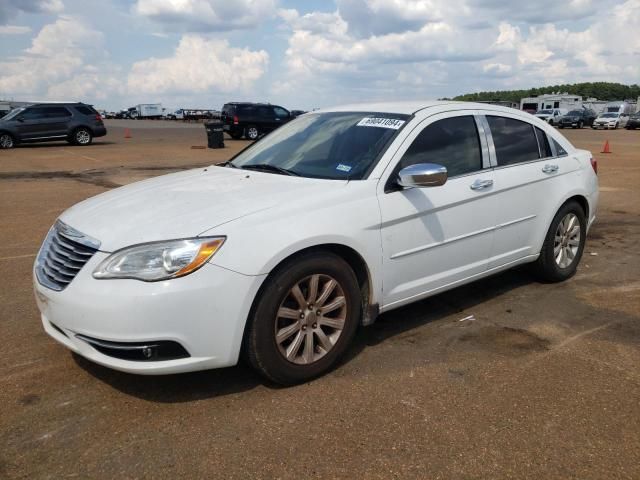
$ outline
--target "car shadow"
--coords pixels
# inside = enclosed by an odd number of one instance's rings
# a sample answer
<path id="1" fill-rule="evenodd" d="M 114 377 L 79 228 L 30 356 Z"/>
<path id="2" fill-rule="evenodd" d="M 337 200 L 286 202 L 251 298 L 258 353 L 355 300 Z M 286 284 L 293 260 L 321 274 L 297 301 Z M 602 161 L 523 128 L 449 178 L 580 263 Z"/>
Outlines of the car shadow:
<path id="1" fill-rule="evenodd" d="M 22 143 L 18 144 L 13 148 L 20 149 L 31 149 L 59 147 L 78 147 L 69 143 L 65 141 L 63 142 L 52 142 Z M 112 145 L 117 144 L 117 142 L 109 141 L 94 141 L 89 145 L 82 147 L 83 148 L 95 146 L 99 146 Z"/>
<path id="2" fill-rule="evenodd" d="M 149 401 L 163 403 L 182 403 L 239 393 L 251 390 L 259 386 L 275 389 L 283 388 L 264 379 L 243 363 L 228 368 L 171 375 L 145 376 L 130 374 L 110 369 L 91 362 L 76 354 L 71 354 L 79 367 L 97 379 L 108 384 L 123 393 Z M 450 315 L 471 309 L 475 306 L 504 294 L 514 289 L 534 282 L 525 268 L 520 267 L 465 286 L 460 287 L 381 315 L 373 325 L 360 329 L 352 345 L 337 366 L 350 362 L 368 347 L 376 345 L 405 332 L 442 319 Z"/>

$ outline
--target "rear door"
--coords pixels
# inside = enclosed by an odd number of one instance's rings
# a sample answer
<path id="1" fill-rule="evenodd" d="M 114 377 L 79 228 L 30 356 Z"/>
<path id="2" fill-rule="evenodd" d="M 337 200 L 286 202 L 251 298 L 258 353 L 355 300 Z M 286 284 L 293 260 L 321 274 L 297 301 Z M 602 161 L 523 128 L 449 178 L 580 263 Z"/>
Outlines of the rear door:
<path id="1" fill-rule="evenodd" d="M 505 265 L 538 253 L 556 208 L 571 188 L 572 176 L 580 167 L 577 159 L 569 155 L 540 128 L 515 115 L 487 113 L 486 118 L 490 150 L 495 153 L 493 161 L 497 163 L 494 173 L 495 177 L 495 185 L 494 194 L 497 200 L 497 227 L 493 246 L 488 265 L 489 269 Z"/>
<path id="2" fill-rule="evenodd" d="M 473 111 L 458 111 L 431 116 L 425 120 L 409 134 L 390 164 L 392 170 L 388 179 L 384 179 L 378 195 L 382 221 L 381 228 L 384 272 L 384 307 L 398 305 L 486 271 L 492 244 L 496 217 L 493 191 L 493 173 L 490 168 L 488 150 L 483 127 L 477 123 Z M 399 170 L 415 163 L 433 163 L 446 166 L 449 177 L 445 184 L 437 187 L 404 189 L 392 186 Z"/>
<path id="3" fill-rule="evenodd" d="M 54 107 L 46 107 L 46 136 L 53 137 L 64 137 L 69 133 L 68 128 L 72 115 L 72 114 L 68 108 L 61 106 L 56 106 Z"/>

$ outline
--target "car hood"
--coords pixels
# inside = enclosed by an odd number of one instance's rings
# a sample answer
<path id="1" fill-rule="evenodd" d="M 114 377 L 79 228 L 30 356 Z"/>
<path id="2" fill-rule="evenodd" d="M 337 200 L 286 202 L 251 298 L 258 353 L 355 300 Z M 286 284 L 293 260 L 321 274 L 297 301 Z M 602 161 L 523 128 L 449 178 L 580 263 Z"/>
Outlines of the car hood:
<path id="1" fill-rule="evenodd" d="M 348 181 L 314 179 L 212 166 L 163 176 L 131 184 L 102 194 L 79 203 L 63 213 L 60 220 L 83 233 L 101 241 L 100 251 L 110 252 L 130 245 L 161 240 L 195 237 L 210 229 L 249 215 L 298 200 L 309 195 L 318 196 L 344 187 Z"/>
<path id="2" fill-rule="evenodd" d="M 594 120 L 600 122 L 614 122 L 618 120 L 618 118 L 614 117 L 598 117 Z"/>

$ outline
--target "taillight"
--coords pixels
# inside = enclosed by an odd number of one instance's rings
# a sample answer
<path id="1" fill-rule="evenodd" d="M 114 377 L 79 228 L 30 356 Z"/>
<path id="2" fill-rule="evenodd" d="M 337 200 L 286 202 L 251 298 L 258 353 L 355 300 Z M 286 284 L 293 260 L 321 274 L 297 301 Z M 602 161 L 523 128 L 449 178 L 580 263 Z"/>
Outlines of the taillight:
<path id="1" fill-rule="evenodd" d="M 96 114 L 95 118 L 97 122 L 102 122 L 103 119 L 102 118 L 100 114 Z"/>
<path id="2" fill-rule="evenodd" d="M 238 125 L 239 123 L 239 119 L 237 115 L 234 115 L 233 119 L 233 123 L 234 125 Z"/>
<path id="3" fill-rule="evenodd" d="M 596 175 L 598 174 L 598 169 L 597 160 L 592 157 L 590 160 L 591 164 L 592 167 Z"/>

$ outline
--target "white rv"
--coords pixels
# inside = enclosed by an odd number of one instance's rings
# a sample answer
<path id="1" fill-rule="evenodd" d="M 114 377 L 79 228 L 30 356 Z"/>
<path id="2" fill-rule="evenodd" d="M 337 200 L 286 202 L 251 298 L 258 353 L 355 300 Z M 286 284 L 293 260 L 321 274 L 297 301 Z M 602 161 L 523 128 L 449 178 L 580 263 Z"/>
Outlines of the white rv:
<path id="1" fill-rule="evenodd" d="M 566 93 L 554 93 L 550 94 L 546 94 L 533 97 L 522 98 L 520 102 L 520 109 L 534 114 L 542 110 L 567 110 L 565 111 L 580 109 L 583 107 L 582 97 L 577 95 L 573 95 Z"/>
<path id="2" fill-rule="evenodd" d="M 605 107 L 604 112 L 611 113 L 616 113 L 630 115 L 635 113 L 637 104 L 627 100 L 622 101 L 616 101 L 608 102 Z"/>

